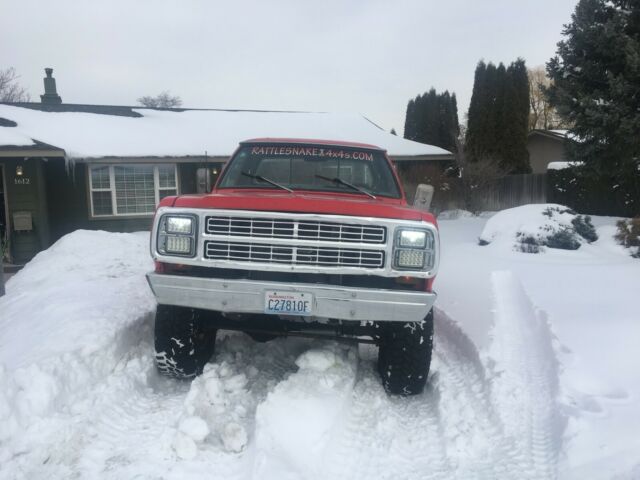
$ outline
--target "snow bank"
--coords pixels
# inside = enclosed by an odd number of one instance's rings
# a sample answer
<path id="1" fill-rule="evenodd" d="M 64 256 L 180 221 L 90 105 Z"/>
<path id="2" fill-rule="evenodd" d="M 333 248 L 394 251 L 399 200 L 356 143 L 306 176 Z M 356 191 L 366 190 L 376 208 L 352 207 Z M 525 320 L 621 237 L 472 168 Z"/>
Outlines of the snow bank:
<path id="1" fill-rule="evenodd" d="M 372 144 L 385 149 L 392 155 L 402 156 L 427 155 L 451 155 L 448 151 L 437 147 L 407 140 L 389 133 L 380 128 L 361 115 L 317 112 L 272 112 L 207 110 L 163 111 L 148 109 L 135 109 L 142 117 L 132 117 L 75 112 L 46 112 L 0 104 L 0 116 L 18 122 L 18 127 L 12 128 L 15 132 L 64 149 L 69 158 L 96 158 L 108 156 L 125 157 L 152 156 L 202 156 L 206 153 L 210 156 L 230 156 L 235 150 L 239 142 L 250 138 L 277 137 L 341 140 Z"/>
<path id="2" fill-rule="evenodd" d="M 125 234 L 85 231 L 77 231 L 64 237 L 49 249 L 39 254 L 6 284 L 7 295 L 0 299 L 0 438 L 0 462 L 19 451 L 42 432 L 42 422 L 58 413 L 78 411 L 88 407 L 83 400 L 89 390 L 109 373 L 121 358 L 140 337 L 144 329 L 144 322 L 154 310 L 155 303 L 143 275 L 153 267 L 148 254 L 148 233 Z"/>
<path id="3" fill-rule="evenodd" d="M 325 466 L 324 461 L 336 430 L 345 418 L 356 378 L 357 354 L 353 348 L 337 345 L 330 345 L 323 348 L 307 351 L 296 360 L 299 370 L 277 386 L 259 406 L 256 415 L 256 457 L 253 474 L 254 478 L 276 478 L 281 479 L 316 478 Z"/>
<path id="4" fill-rule="evenodd" d="M 530 253 L 537 253 L 544 251 L 544 247 L 577 250 L 581 244 L 597 240 L 597 235 L 589 217 L 585 217 L 576 213 L 564 206 L 555 204 L 534 204 L 509 209 L 498 212 L 487 221 L 479 239 L 481 245 L 494 244 L 504 249 L 515 250 Z"/>

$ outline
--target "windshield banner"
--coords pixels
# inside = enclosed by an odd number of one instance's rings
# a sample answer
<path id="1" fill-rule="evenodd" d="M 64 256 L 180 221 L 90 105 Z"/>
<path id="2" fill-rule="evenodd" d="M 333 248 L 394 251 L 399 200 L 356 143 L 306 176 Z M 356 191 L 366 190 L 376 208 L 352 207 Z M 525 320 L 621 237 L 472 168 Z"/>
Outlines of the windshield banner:
<path id="1" fill-rule="evenodd" d="M 352 150 L 347 150 L 331 148 L 305 147 L 288 146 L 256 146 L 251 148 L 251 155 L 272 155 L 316 157 L 325 158 L 336 158 L 373 161 L 374 157 L 372 152 Z"/>

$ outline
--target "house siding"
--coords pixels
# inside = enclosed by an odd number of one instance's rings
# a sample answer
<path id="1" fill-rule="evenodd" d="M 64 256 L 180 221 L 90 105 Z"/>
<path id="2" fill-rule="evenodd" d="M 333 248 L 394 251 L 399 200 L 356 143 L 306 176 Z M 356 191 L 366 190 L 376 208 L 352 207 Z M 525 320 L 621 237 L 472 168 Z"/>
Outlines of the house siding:
<path id="1" fill-rule="evenodd" d="M 77 163 L 71 167 L 69 173 L 63 161 L 51 161 L 45 167 L 46 186 L 49 200 L 48 206 L 51 228 L 51 236 L 54 241 L 66 234 L 78 229 L 100 230 L 120 232 L 150 231 L 152 224 L 152 216 L 136 217 L 128 217 L 91 218 L 88 187 L 87 164 Z M 196 193 L 196 171 L 200 164 L 177 164 L 180 193 Z M 118 164 L 117 159 L 111 163 Z"/>
<path id="2" fill-rule="evenodd" d="M 562 138 L 552 138 L 541 135 L 530 135 L 528 139 L 527 146 L 529 153 L 529 159 L 533 174 L 546 173 L 549 162 L 566 161 L 564 141 Z"/>
<path id="3" fill-rule="evenodd" d="M 8 205 L 8 223 L 10 242 L 10 253 L 12 261 L 16 263 L 25 263 L 41 250 L 49 246 L 50 239 L 46 205 L 46 192 L 43 175 L 43 160 L 38 158 L 28 158 L 0 158 L 0 162 L 4 167 L 6 189 L 5 193 Z M 31 214 L 32 220 L 32 231 L 15 232 L 14 228 L 13 216 L 17 212 L 27 212 Z M 24 172 L 20 177 L 16 175 L 16 166 L 21 166 Z"/>

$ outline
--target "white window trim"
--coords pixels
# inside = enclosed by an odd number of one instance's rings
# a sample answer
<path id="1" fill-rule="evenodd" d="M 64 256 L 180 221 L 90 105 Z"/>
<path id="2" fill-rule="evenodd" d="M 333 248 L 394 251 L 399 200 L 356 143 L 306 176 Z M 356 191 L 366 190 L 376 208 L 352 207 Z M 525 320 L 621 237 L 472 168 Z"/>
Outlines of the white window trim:
<path id="1" fill-rule="evenodd" d="M 154 198 L 156 207 L 160 200 L 160 192 L 166 190 L 175 190 L 177 195 L 180 194 L 177 164 L 97 164 L 89 165 L 87 173 L 88 177 L 89 196 L 90 210 L 91 218 L 99 219 L 135 217 L 139 218 L 152 217 L 155 212 L 139 213 L 118 213 L 115 183 L 115 176 L 114 167 L 153 167 L 154 183 Z M 112 213 L 108 214 L 95 214 L 93 200 L 93 192 L 111 192 Z M 109 188 L 94 188 L 93 186 L 91 170 L 95 168 L 104 168 L 108 168 L 109 176 Z M 160 187 L 158 167 L 167 167 L 171 165 L 174 169 L 175 183 L 176 187 Z"/>

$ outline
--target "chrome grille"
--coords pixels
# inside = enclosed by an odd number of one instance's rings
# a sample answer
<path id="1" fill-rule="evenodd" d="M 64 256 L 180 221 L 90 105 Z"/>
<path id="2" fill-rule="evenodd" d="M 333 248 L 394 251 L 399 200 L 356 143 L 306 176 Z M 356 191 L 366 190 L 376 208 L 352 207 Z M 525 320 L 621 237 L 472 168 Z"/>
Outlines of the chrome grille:
<path id="1" fill-rule="evenodd" d="M 216 260 L 226 260 L 267 263 L 283 263 L 295 265 L 302 265 L 334 267 L 382 268 L 384 264 L 384 251 L 307 246 L 286 246 L 262 244 L 210 241 L 205 241 L 204 250 L 205 259 Z"/>
<path id="2" fill-rule="evenodd" d="M 205 234 L 246 237 L 277 238 L 304 240 L 378 244 L 384 244 L 386 240 L 386 228 L 382 226 L 370 225 L 348 224 L 287 219 L 252 218 L 221 216 L 207 216 L 205 222 Z"/>

